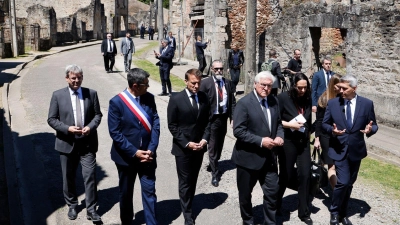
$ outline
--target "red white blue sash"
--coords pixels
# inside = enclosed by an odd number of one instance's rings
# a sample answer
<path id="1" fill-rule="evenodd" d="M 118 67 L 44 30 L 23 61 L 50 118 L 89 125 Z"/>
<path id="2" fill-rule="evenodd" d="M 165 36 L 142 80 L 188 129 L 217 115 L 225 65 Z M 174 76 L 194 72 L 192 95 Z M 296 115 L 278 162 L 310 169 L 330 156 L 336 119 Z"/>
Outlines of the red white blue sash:
<path id="1" fill-rule="evenodd" d="M 148 133 L 151 133 L 152 125 L 152 120 L 151 118 L 145 111 L 142 107 L 133 97 L 128 91 L 127 88 L 126 90 L 122 92 L 118 95 L 121 99 L 126 105 L 129 109 L 139 120 L 145 129 Z"/>

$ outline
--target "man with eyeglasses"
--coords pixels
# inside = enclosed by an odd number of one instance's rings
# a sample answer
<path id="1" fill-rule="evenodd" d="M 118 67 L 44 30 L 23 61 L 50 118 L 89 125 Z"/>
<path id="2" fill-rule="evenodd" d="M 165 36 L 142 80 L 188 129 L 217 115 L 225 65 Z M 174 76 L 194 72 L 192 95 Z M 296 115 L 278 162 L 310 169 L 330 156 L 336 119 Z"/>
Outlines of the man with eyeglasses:
<path id="1" fill-rule="evenodd" d="M 112 41 L 112 37 L 111 33 L 107 33 L 107 38 L 102 41 L 101 48 L 101 52 L 103 56 L 104 60 L 104 64 L 105 70 L 108 74 L 109 73 L 113 72 L 113 68 L 115 61 L 115 57 L 117 54 L 117 48 L 113 39 Z"/>
<path id="2" fill-rule="evenodd" d="M 76 176 L 76 172 L 79 163 L 81 164 L 83 180 L 85 184 L 85 200 L 87 212 L 87 219 L 97 222 L 102 221 L 96 210 L 97 204 L 97 188 L 95 172 L 96 166 L 96 153 L 98 149 L 98 143 L 97 128 L 101 121 L 102 116 L 98 96 L 96 91 L 88 88 L 81 87 L 83 79 L 83 71 L 78 65 L 68 65 L 66 68 L 66 75 L 65 77 L 68 87 L 55 91 L 52 96 L 50 104 L 47 122 L 56 132 L 55 150 L 60 153 L 60 157 L 62 173 L 64 199 L 69 208 L 67 216 L 71 220 L 75 220 L 77 217 L 78 198 L 75 185 Z"/>
<path id="3" fill-rule="evenodd" d="M 109 133 L 113 141 L 111 149 L 111 158 L 115 163 L 118 171 L 119 181 L 120 218 L 123 225 L 130 225 L 134 216 L 133 207 L 133 193 L 136 176 L 139 175 L 141 187 L 145 221 L 146 224 L 151 225 L 158 224 L 156 217 L 156 207 L 157 199 L 155 187 L 155 183 L 156 177 L 155 173 L 156 167 L 156 150 L 159 144 L 160 128 L 159 118 L 155 102 L 154 96 L 146 91 L 149 86 L 149 73 L 139 68 L 134 68 L 127 73 L 128 88 L 124 91 L 112 98 L 109 103 L 108 118 L 108 123 Z"/>
<path id="4" fill-rule="evenodd" d="M 277 100 L 274 96 L 270 95 L 273 84 L 276 78 L 268 71 L 263 71 L 256 75 L 254 83 L 254 90 L 237 102 L 233 116 L 233 131 L 234 135 L 237 139 L 233 151 L 231 160 L 237 165 L 237 185 L 239 196 L 240 213 L 244 224 L 249 225 L 254 223 L 252 210 L 251 195 L 253 188 L 257 182 L 259 182 L 264 194 L 263 200 L 264 224 L 276 224 L 276 197 L 279 188 L 278 183 L 278 173 L 276 156 L 274 152 L 275 148 L 279 146 L 283 146 L 284 133 L 280 115 L 280 111 Z"/>
<path id="5" fill-rule="evenodd" d="M 209 164 L 207 168 L 212 174 L 211 184 L 216 187 L 219 187 L 220 173 L 218 166 L 218 160 L 220 159 L 224 143 L 225 136 L 227 131 L 227 121 L 229 117 L 232 122 L 233 112 L 236 104 L 235 93 L 235 88 L 233 82 L 223 77 L 223 63 L 219 59 L 212 62 L 212 76 L 203 80 L 199 90 L 205 92 L 208 96 L 211 107 L 210 115 L 212 115 L 210 120 L 211 126 L 211 131 L 210 140 L 208 146 L 209 160 Z"/>

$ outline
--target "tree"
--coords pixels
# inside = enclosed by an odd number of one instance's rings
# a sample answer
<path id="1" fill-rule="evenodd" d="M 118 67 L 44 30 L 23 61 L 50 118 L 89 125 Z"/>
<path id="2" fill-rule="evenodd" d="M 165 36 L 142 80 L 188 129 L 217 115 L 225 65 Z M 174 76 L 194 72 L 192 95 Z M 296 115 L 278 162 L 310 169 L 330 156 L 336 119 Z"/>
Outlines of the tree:
<path id="1" fill-rule="evenodd" d="M 163 2 L 163 7 L 169 9 L 169 0 L 162 0 Z M 151 3 L 149 2 L 153 0 L 138 0 L 141 2 L 146 3 L 144 4 L 149 4 Z"/>

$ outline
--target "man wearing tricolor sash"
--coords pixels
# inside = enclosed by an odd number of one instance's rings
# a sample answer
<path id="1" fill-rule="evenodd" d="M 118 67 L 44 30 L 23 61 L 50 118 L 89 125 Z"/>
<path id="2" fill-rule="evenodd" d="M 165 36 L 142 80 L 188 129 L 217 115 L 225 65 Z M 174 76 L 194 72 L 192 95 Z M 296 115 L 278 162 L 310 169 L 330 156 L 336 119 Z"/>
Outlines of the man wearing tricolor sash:
<path id="1" fill-rule="evenodd" d="M 156 150 L 159 144 L 160 128 L 159 119 L 153 95 L 147 92 L 149 85 L 149 73 L 136 67 L 128 72 L 127 77 L 129 87 L 125 90 L 111 99 L 109 103 L 108 118 L 108 122 L 109 132 L 113 142 L 111 150 L 111 158 L 115 163 L 118 171 L 119 181 L 120 216 L 122 225 L 131 224 L 134 215 L 133 208 L 133 192 L 136 176 L 139 175 L 141 186 L 143 206 L 146 224 L 151 225 L 158 224 L 156 217 L 156 206 L 157 198 L 155 191 Z"/>

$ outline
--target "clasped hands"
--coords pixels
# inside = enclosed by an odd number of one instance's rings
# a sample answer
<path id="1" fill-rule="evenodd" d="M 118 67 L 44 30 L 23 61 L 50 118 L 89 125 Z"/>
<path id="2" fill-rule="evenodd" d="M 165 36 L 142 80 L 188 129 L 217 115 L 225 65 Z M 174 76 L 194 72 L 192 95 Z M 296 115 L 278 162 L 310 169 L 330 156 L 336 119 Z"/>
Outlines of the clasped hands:
<path id="1" fill-rule="evenodd" d="M 207 143 L 207 141 L 203 139 L 204 140 L 202 140 L 198 143 L 193 142 L 189 142 L 189 145 L 188 143 L 187 148 L 192 149 L 190 150 L 197 151 L 203 149 L 203 148 Z"/>
<path id="2" fill-rule="evenodd" d="M 140 162 L 152 162 L 153 158 L 153 153 L 149 150 L 140 150 L 138 149 L 135 155 L 135 157 L 139 158 L 140 160 Z"/>
<path id="3" fill-rule="evenodd" d="M 333 134 L 338 136 L 343 135 L 344 132 L 345 134 L 346 129 L 341 130 L 340 131 L 337 127 L 335 123 L 334 122 L 332 132 Z M 364 130 L 361 130 L 359 131 L 365 134 L 369 134 L 372 130 L 373 121 L 370 121 L 366 126 Z"/>
<path id="4" fill-rule="evenodd" d="M 74 126 L 69 126 L 68 131 L 69 132 L 76 135 L 82 135 L 86 136 L 90 134 L 90 128 L 87 126 L 85 126 L 82 130 L 80 127 Z"/>
<path id="5" fill-rule="evenodd" d="M 262 137 L 262 147 L 267 148 L 271 150 L 274 147 L 279 146 L 283 146 L 284 142 L 282 138 L 281 137 L 277 137 L 274 139 L 272 139 L 268 137 L 264 137 L 263 139 Z"/>

